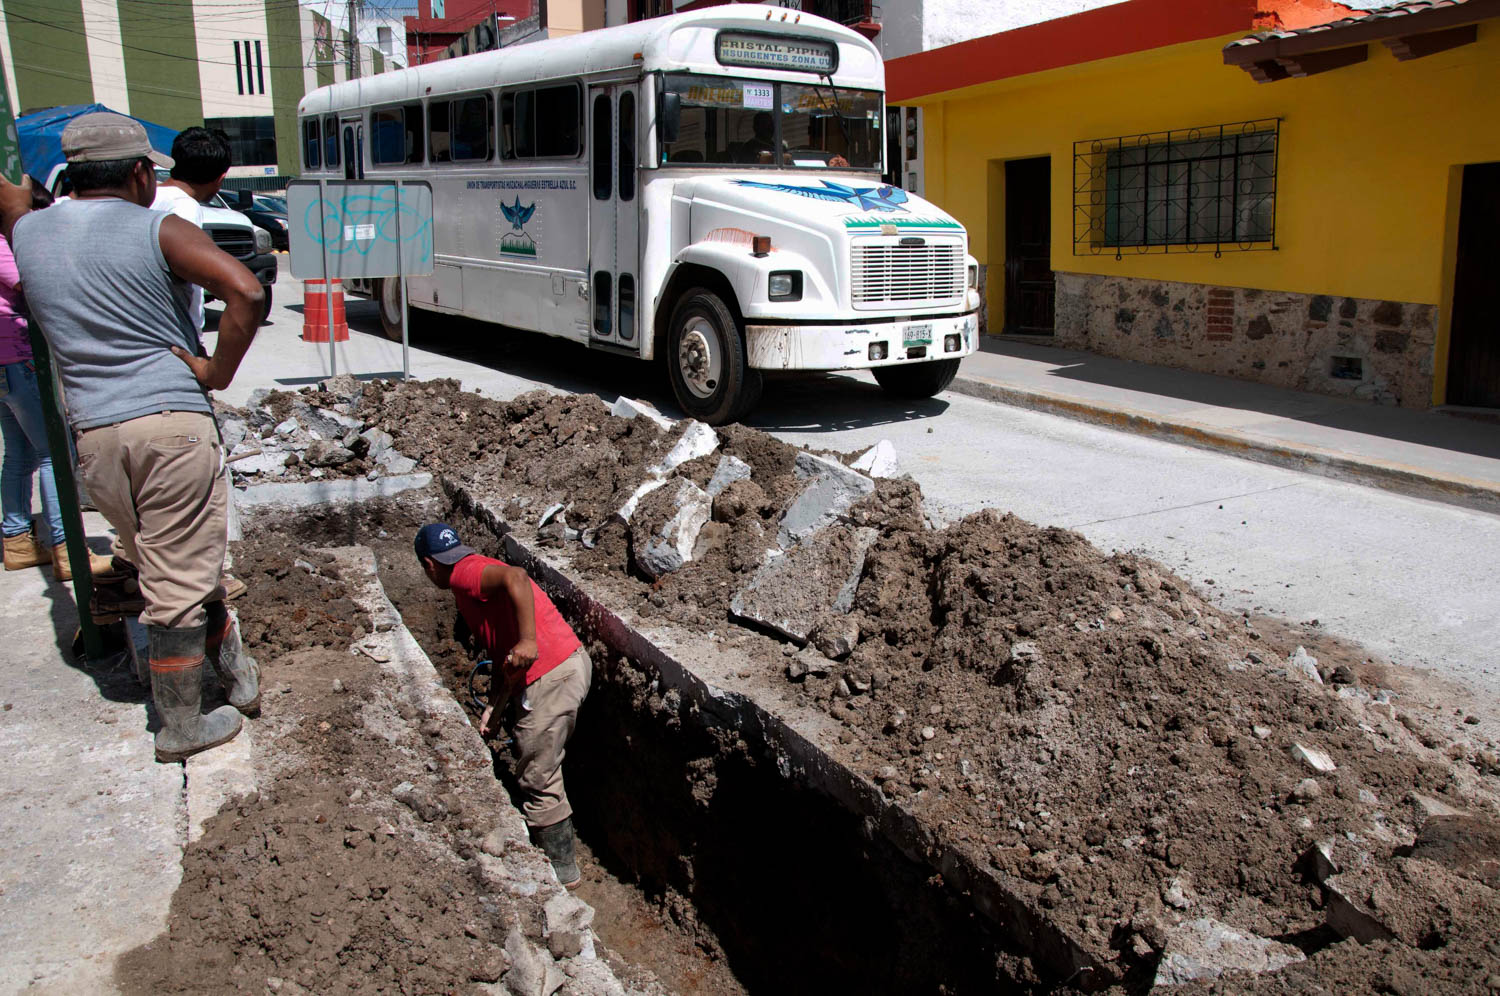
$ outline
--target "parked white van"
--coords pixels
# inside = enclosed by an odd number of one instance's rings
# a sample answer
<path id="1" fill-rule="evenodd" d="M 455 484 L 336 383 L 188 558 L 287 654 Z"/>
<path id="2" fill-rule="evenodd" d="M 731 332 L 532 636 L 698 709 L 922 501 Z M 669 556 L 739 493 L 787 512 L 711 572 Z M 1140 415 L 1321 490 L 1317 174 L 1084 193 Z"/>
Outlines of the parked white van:
<path id="1" fill-rule="evenodd" d="M 300 105 L 304 177 L 424 180 L 432 185 L 434 274 L 408 278 L 410 306 L 574 339 L 596 349 L 665 361 L 677 401 L 690 415 L 716 424 L 742 417 L 759 399 L 762 371 L 870 369 L 886 391 L 925 397 L 944 389 L 977 344 L 977 269 L 963 227 L 946 213 L 899 188 L 883 185 L 884 68 L 871 42 L 834 22 L 778 7 L 736 3 L 339 83 L 306 95 Z M 400 338 L 400 287 L 387 280 L 349 285 L 380 300 L 387 333 Z M 288 219 L 321 234 L 322 218 Z"/>

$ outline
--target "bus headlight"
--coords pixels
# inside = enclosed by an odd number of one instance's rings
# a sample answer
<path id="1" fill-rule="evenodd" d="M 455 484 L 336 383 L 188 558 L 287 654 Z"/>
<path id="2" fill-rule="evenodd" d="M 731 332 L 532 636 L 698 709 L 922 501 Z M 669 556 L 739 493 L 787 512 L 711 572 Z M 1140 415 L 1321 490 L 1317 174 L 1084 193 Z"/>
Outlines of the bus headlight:
<path id="1" fill-rule="evenodd" d="M 972 264 L 967 267 L 967 286 L 971 289 L 977 289 L 978 285 L 978 268 L 977 264 Z"/>
<path id="2" fill-rule="evenodd" d="M 271 236 L 269 232 L 262 228 L 254 226 L 254 244 L 256 253 L 270 253 L 273 249 L 273 244 Z"/>
<path id="3" fill-rule="evenodd" d="M 768 293 L 771 300 L 776 301 L 796 301 L 801 300 L 803 291 L 803 275 L 801 271 L 779 271 L 770 273 L 768 281 Z"/>

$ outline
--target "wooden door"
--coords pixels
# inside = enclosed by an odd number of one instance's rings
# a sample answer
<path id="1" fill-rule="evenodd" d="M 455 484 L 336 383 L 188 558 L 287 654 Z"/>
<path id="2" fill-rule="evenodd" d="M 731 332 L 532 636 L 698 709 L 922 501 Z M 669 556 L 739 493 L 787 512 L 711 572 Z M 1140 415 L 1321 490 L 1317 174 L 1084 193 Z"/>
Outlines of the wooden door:
<path id="1" fill-rule="evenodd" d="M 1500 408 L 1500 309 L 1500 246 L 1493 235 L 1500 229 L 1500 163 L 1466 165 L 1463 175 L 1446 400 L 1450 405 Z"/>
<path id="2" fill-rule="evenodd" d="M 1005 162 L 1005 334 L 1051 336 L 1054 330 L 1054 274 L 1051 266 L 1050 243 L 1050 156 Z"/>

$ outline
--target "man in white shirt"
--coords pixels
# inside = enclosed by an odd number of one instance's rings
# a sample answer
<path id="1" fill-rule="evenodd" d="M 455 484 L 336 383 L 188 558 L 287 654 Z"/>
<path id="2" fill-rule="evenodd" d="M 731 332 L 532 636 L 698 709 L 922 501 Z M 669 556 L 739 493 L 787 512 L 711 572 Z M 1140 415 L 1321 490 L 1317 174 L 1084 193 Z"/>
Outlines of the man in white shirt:
<path id="1" fill-rule="evenodd" d="M 151 209 L 172 213 L 201 229 L 203 225 L 203 203 L 219 191 L 231 163 L 231 148 L 223 134 L 200 127 L 190 127 L 180 132 L 174 140 L 172 148 L 173 165 L 169 179 L 159 183 Z M 201 336 L 204 326 L 204 293 L 202 288 L 195 285 L 191 288 L 190 317 Z"/>

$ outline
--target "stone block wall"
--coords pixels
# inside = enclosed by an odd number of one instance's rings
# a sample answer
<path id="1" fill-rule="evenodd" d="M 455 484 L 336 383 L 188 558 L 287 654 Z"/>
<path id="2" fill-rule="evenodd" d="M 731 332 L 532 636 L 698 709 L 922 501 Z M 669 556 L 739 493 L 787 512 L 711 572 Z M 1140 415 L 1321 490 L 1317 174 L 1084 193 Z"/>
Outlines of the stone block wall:
<path id="1" fill-rule="evenodd" d="M 1056 274 L 1056 331 L 1053 344 L 1131 360 L 1253 380 L 1278 386 L 1419 409 L 1430 407 L 1437 308 L 1431 305 L 1060 272 Z"/>

